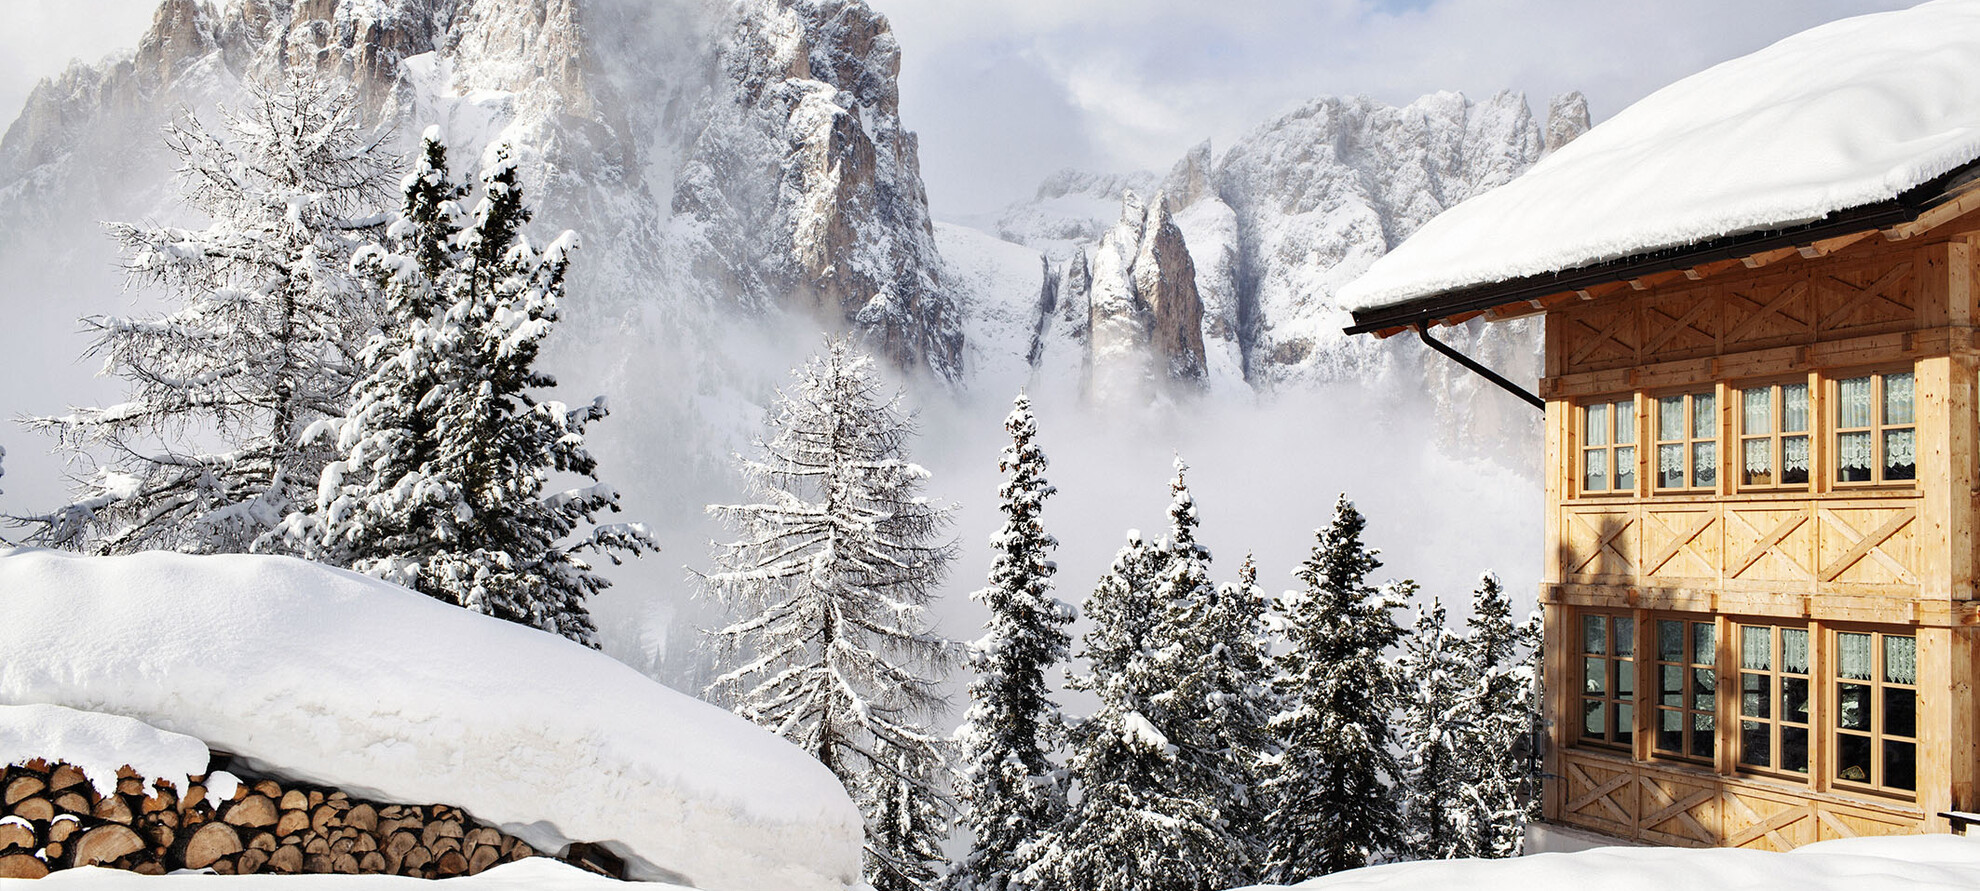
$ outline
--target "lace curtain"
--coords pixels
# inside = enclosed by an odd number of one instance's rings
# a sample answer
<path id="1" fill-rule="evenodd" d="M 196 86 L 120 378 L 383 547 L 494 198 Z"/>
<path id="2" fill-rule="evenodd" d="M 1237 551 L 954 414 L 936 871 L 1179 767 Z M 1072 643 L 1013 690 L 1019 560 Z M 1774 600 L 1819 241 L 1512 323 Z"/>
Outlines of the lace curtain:
<path id="1" fill-rule="evenodd" d="M 1681 440 L 1685 438 L 1684 397 L 1666 397 L 1658 399 L 1658 440 L 1663 441 Z"/>
<path id="2" fill-rule="evenodd" d="M 1627 444 L 1635 442 L 1635 429 L 1634 406 L 1633 402 L 1620 402 L 1615 404 L 1613 412 L 1615 421 L 1613 441 L 1618 444 Z"/>
<path id="3" fill-rule="evenodd" d="M 1715 443 L 1694 443 L 1693 448 L 1692 477 L 1692 486 L 1709 486 L 1716 482 L 1717 457 Z"/>
<path id="4" fill-rule="evenodd" d="M 1809 468 L 1809 441 L 1806 436 L 1785 438 L 1782 441 L 1782 468 L 1784 472 L 1789 471 L 1807 472 Z"/>
<path id="5" fill-rule="evenodd" d="M 1884 386 L 1884 423 L 1891 425 L 1912 424 L 1914 417 L 1914 376 L 1910 373 L 1886 375 L 1883 380 Z"/>
<path id="6" fill-rule="evenodd" d="M 1710 394 L 1701 394 L 1690 397 L 1692 404 L 1692 439 L 1708 439 L 1716 437 L 1717 418 L 1715 406 L 1715 397 Z"/>
<path id="7" fill-rule="evenodd" d="M 1741 400 L 1743 412 L 1742 423 L 1742 432 L 1747 435 L 1765 434 L 1772 432 L 1771 387 L 1742 390 Z"/>
<path id="8" fill-rule="evenodd" d="M 1771 439 L 1753 439 L 1742 442 L 1744 470 L 1749 474 L 1764 474 L 1770 470 L 1771 460 Z"/>
<path id="9" fill-rule="evenodd" d="M 1886 466 L 1891 468 L 1915 465 L 1915 431 L 1911 429 L 1885 431 Z"/>
<path id="10" fill-rule="evenodd" d="M 1742 636 L 1742 647 L 1741 666 L 1746 669 L 1766 670 L 1771 666 L 1772 632 L 1770 628 L 1743 626 L 1741 630 Z"/>
<path id="11" fill-rule="evenodd" d="M 1845 433 L 1838 435 L 1838 450 L 1837 461 L 1840 468 L 1848 470 L 1869 470 L 1874 459 L 1871 436 L 1867 433 Z"/>
<path id="12" fill-rule="evenodd" d="M 1837 637 L 1838 645 L 1838 673 L 1842 678 L 1861 680 L 1871 679 L 1872 662 L 1871 635 L 1864 633 L 1839 633 Z"/>
<path id="13" fill-rule="evenodd" d="M 1864 377 L 1841 380 L 1838 385 L 1839 405 L 1839 426 L 1846 428 L 1858 428 L 1871 426 L 1871 378 Z"/>
<path id="14" fill-rule="evenodd" d="M 1885 660 L 1885 678 L 1887 682 L 1911 685 L 1916 685 L 1916 640 L 1912 637 L 1886 636 L 1884 640 Z"/>
<path id="15" fill-rule="evenodd" d="M 1608 452 L 1602 449 L 1584 451 L 1584 489 L 1593 490 L 1604 490 L 1608 488 L 1606 476 Z"/>
<path id="16" fill-rule="evenodd" d="M 1605 403 L 1585 406 L 1586 417 L 1584 428 L 1586 446 L 1601 446 L 1607 444 L 1609 431 L 1608 414 L 1609 405 Z"/>
<path id="17" fill-rule="evenodd" d="M 1782 385 L 1782 416 L 1781 431 L 1790 433 L 1804 432 L 1809 429 L 1808 387 L 1804 384 Z"/>
<path id="18" fill-rule="evenodd" d="M 1782 671 L 1806 675 L 1809 671 L 1808 631 L 1804 629 L 1782 629 Z"/>
<path id="19" fill-rule="evenodd" d="M 1680 445 L 1665 445 L 1658 448 L 1658 463 L 1660 474 L 1668 480 L 1674 475 L 1681 480 L 1685 469 L 1684 456 L 1684 447 Z"/>

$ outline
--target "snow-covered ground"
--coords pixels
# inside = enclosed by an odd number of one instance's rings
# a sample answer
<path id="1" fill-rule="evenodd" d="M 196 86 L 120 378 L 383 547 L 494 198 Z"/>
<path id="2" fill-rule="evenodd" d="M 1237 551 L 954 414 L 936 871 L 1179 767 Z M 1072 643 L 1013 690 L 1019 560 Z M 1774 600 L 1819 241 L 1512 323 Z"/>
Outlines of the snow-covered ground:
<path id="1" fill-rule="evenodd" d="M 1980 3 L 1940 0 L 1907 10 L 1845 19 L 1797 34 L 1753 54 L 1726 62 L 1660 89 L 1537 164 L 1517 180 L 1446 211 L 1370 267 L 1366 275 L 1339 290 L 1340 302 L 1351 310 L 1387 306 L 1436 292 L 1566 269 L 1726 235 L 1809 222 L 1834 211 L 1884 201 L 1980 157 L 1980 91 L 1973 90 L 1974 72 L 1980 71 Z"/>
<path id="2" fill-rule="evenodd" d="M 1337 874 L 1292 886 L 1307 891 L 1627 891 L 1794 889 L 1798 891 L 1925 891 L 1980 888 L 1980 840 L 1949 836 L 1913 836 L 1838 840 L 1813 844 L 1785 854 L 1738 849 L 1604 848 L 1569 854 L 1542 854 L 1506 860 L 1469 860 L 1392 864 Z M 1281 886 L 1259 886 L 1255 891 Z"/>
<path id="3" fill-rule="evenodd" d="M 0 704 L 46 703 L 130 718 L 238 754 L 247 766 L 385 801 L 454 804 L 546 851 L 572 840 L 604 842 L 623 855 L 635 876 L 711 889 L 843 889 L 859 882 L 862 822 L 836 778 L 800 750 L 724 710 L 671 690 L 601 654 L 555 636 L 475 614 L 373 579 L 289 558 L 152 553 L 97 559 L 43 550 L 0 549 Z M 149 739 L 142 752 L 173 752 L 172 738 L 98 719 L 72 720 L 58 713 L 50 733 L 82 740 L 82 758 L 108 758 L 97 742 L 121 734 Z M 134 765 L 163 774 L 184 773 L 195 756 L 182 751 Z"/>

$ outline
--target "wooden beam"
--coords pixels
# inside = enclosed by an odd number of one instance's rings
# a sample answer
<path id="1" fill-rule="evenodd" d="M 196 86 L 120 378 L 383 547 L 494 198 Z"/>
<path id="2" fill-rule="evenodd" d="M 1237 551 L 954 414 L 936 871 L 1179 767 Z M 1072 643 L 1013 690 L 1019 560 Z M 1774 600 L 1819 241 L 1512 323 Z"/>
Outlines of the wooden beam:
<path id="1" fill-rule="evenodd" d="M 1543 312 L 1545 308 L 1538 299 L 1511 303 L 1495 307 L 1487 311 L 1485 316 L 1488 321 L 1502 321 L 1524 317 Z"/>
<path id="2" fill-rule="evenodd" d="M 1968 187 L 1962 194 L 1923 213 L 1911 222 L 1882 230 L 1883 237 L 1892 241 L 1904 240 L 1918 235 L 1972 212 L 1980 209 L 1980 182 Z"/>
<path id="3" fill-rule="evenodd" d="M 1612 294 L 1630 287 L 1629 283 L 1624 281 L 1614 281 L 1576 290 L 1573 293 L 1582 300 L 1593 300 Z"/>
<path id="4" fill-rule="evenodd" d="M 1814 242 L 1809 245 L 1798 248 L 1798 252 L 1802 257 L 1811 259 L 1818 258 L 1843 249 L 1871 235 L 1874 230 L 1864 231 Z"/>
<path id="5" fill-rule="evenodd" d="M 1405 327 L 1394 327 L 1377 330 L 1373 335 L 1378 339 L 1385 339 L 1410 330 Z"/>
<path id="6" fill-rule="evenodd" d="M 1462 324 L 1485 314 L 1484 310 L 1477 310 L 1458 314 L 1439 320 L 1438 324 L 1445 327 L 1456 326 Z"/>
<path id="7" fill-rule="evenodd" d="M 1741 262 L 1749 269 L 1757 269 L 1786 258 L 1799 255 L 1799 249 L 1794 247 L 1787 247 L 1758 253 L 1742 258 Z"/>

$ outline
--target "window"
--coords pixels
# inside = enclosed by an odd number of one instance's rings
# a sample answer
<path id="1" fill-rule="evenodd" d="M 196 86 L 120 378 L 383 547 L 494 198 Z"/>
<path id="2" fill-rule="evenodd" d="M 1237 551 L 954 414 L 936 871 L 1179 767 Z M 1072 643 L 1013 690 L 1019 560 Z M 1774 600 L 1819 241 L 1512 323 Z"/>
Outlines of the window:
<path id="1" fill-rule="evenodd" d="M 1636 442 L 1635 406 L 1633 399 L 1615 402 L 1591 404 L 1583 407 L 1582 450 L 1582 490 L 1589 493 L 1612 492 L 1633 492 L 1635 488 Z"/>
<path id="2" fill-rule="evenodd" d="M 1740 391 L 1740 483 L 1742 487 L 1759 488 L 1808 485 L 1810 476 L 1809 407 L 1809 389 L 1806 382 L 1745 388 Z"/>
<path id="3" fill-rule="evenodd" d="M 1635 621 L 1629 616 L 1585 614 L 1581 616 L 1582 636 L 1583 680 L 1581 697 L 1582 725 L 1581 736 L 1583 740 L 1627 746 L 1633 742 Z"/>
<path id="4" fill-rule="evenodd" d="M 1912 793 L 1916 787 L 1916 712 L 1917 706 L 1916 637 L 1880 633 L 1839 631 L 1835 633 L 1835 780 Z"/>
<path id="5" fill-rule="evenodd" d="M 1911 372 L 1865 375 L 1839 380 L 1836 386 L 1836 480 L 1841 483 L 1879 483 L 1915 480 L 1914 377 Z"/>
<path id="6" fill-rule="evenodd" d="M 1716 401 L 1713 392 L 1662 397 L 1657 400 L 1656 435 L 1657 472 L 1656 483 L 1658 489 L 1711 489 L 1715 487 L 1718 462 Z"/>
<path id="7" fill-rule="evenodd" d="M 1655 748 L 1658 752 L 1689 758 L 1709 759 L 1714 755 L 1716 732 L 1716 655 L 1715 626 L 1710 622 L 1661 619 L 1656 621 L 1657 709 Z"/>
<path id="8" fill-rule="evenodd" d="M 1740 711 L 1738 763 L 1741 767 L 1801 774 L 1808 773 L 1810 716 L 1810 643 L 1808 629 L 1742 625 L 1740 629 Z"/>

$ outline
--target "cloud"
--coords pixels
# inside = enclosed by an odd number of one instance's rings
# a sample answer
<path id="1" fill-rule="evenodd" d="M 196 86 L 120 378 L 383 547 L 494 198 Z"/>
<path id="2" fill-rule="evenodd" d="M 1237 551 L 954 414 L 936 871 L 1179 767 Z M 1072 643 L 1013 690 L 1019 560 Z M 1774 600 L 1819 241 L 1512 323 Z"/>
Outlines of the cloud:
<path id="1" fill-rule="evenodd" d="M 922 138 L 924 168 L 937 214 L 948 217 L 989 211 L 1030 191 L 1042 173 L 1065 166 L 1162 169 L 1206 136 L 1222 145 L 1306 99 L 1330 94 L 1362 94 L 1397 104 L 1442 89 L 1483 97 L 1507 88 L 1524 91 L 1538 105 L 1554 93 L 1580 88 L 1600 120 L 1666 83 L 1828 20 L 1911 5 L 1909 0 L 1682 0 L 1628 4 L 1559 0 L 1250 0 L 1234 4 L 1171 0 L 872 0 L 892 21 L 903 45 L 903 118 Z"/>

